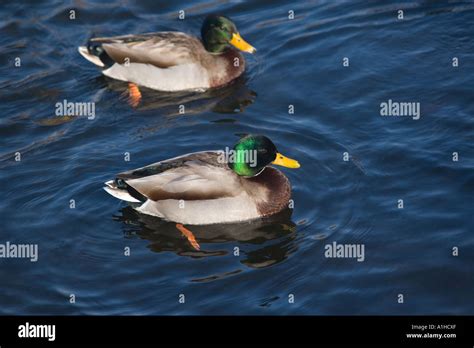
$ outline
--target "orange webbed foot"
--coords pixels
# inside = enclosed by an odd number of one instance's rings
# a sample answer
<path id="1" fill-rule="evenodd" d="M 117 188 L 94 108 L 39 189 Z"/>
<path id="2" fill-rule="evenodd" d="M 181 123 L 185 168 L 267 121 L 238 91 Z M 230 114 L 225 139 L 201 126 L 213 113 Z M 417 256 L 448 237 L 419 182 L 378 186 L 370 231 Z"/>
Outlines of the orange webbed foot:
<path id="1" fill-rule="evenodd" d="M 128 87 L 129 97 L 129 103 L 132 107 L 136 108 L 139 104 L 142 98 L 142 95 L 139 89 L 138 85 L 137 85 L 133 83 L 129 83 Z"/>
<path id="2" fill-rule="evenodd" d="M 186 228 L 181 224 L 176 224 L 176 228 L 187 238 L 189 242 L 195 249 L 199 251 L 200 250 L 200 246 L 196 239 L 194 235 L 190 230 Z"/>

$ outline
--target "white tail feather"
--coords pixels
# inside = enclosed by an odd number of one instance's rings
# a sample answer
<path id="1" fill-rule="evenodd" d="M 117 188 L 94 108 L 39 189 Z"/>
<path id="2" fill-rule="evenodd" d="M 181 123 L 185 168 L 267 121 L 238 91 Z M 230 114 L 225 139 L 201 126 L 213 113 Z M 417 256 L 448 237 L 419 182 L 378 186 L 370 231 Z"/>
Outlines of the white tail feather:
<path id="1" fill-rule="evenodd" d="M 115 188 L 109 187 L 111 186 L 107 186 L 102 188 L 104 189 L 104 190 L 113 196 L 121 200 L 134 203 L 141 203 L 141 202 L 130 195 L 127 191 Z"/>
<path id="2" fill-rule="evenodd" d="M 78 47 L 78 52 L 86 59 L 96 65 L 101 67 L 105 67 L 104 63 L 97 57 L 89 53 L 86 47 L 85 46 L 82 46 Z"/>

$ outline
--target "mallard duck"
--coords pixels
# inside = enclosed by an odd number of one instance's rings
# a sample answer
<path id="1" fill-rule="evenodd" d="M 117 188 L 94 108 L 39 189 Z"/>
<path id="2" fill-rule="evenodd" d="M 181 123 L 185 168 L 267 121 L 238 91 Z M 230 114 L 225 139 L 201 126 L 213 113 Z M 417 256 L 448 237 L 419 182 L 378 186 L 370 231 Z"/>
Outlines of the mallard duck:
<path id="1" fill-rule="evenodd" d="M 151 215 L 182 224 L 196 225 L 239 222 L 270 216 L 287 208 L 291 197 L 291 189 L 290 182 L 282 172 L 269 164 L 279 165 L 289 168 L 300 168 L 299 162 L 279 154 L 271 139 L 261 135 L 248 135 L 241 138 L 232 149 L 227 148 L 223 151 L 211 151 L 197 152 L 162 161 L 116 175 L 115 179 L 107 182 L 104 189 L 114 197 L 130 202 L 135 209 L 144 214 Z"/>
<path id="2" fill-rule="evenodd" d="M 113 37 L 93 38 L 89 41 L 87 46 L 82 46 L 78 48 L 81 55 L 98 66 L 104 68 L 103 74 L 114 79 L 131 82 L 137 85 L 163 91 L 202 90 L 225 85 L 240 76 L 245 71 L 245 61 L 243 57 L 234 47 L 244 52 L 253 53 L 257 50 L 241 38 L 234 23 L 228 17 L 211 15 L 204 20 L 201 30 L 202 41 L 197 38 L 181 32 L 161 32 L 138 35 L 129 35 Z"/>

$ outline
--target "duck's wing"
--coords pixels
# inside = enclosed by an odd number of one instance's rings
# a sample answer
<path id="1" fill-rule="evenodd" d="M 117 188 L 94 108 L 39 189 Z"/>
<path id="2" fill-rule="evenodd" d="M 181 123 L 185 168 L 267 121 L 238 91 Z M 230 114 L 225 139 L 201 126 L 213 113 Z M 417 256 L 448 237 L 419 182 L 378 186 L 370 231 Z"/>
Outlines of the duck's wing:
<path id="1" fill-rule="evenodd" d="M 126 191 L 133 197 L 139 201 L 151 200 L 156 201 L 169 199 L 182 200 L 204 200 L 235 196 L 239 194 L 241 190 L 240 180 L 228 167 L 223 160 L 222 152 L 198 152 L 155 163 L 144 167 L 118 174 L 114 181 L 106 183 L 109 188 Z"/>
<path id="2" fill-rule="evenodd" d="M 101 47 L 113 61 L 120 64 L 135 63 L 150 64 L 160 68 L 168 68 L 173 66 L 194 63 L 199 60 L 199 54 L 203 52 L 204 48 L 200 40 L 195 37 L 179 32 L 159 32 L 137 35 L 131 35 L 103 38 L 94 38 L 90 40 L 88 49 L 93 51 L 97 47 Z"/>

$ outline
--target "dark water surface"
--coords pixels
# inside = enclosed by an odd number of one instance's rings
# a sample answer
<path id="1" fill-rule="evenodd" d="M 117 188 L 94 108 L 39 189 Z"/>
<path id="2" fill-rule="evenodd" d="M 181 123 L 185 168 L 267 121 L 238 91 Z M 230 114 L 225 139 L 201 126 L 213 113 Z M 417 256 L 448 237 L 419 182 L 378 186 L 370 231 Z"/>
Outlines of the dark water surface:
<path id="1" fill-rule="evenodd" d="M 38 243 L 40 260 L 0 259 L 0 314 L 474 314 L 474 221 L 473 214 L 474 174 L 473 146 L 474 116 L 474 2 L 418 1 L 409 3 L 316 1 L 291 3 L 284 1 L 236 3 L 204 1 L 180 5 L 170 1 L 119 1 L 107 4 L 97 1 L 46 2 L 27 1 L 2 4 L 0 11 L 0 144 L 1 220 L 0 243 Z M 202 247 L 196 252 L 172 224 L 138 214 L 102 190 L 103 183 L 116 173 L 189 152 L 232 146 L 240 133 L 261 133 L 271 137 L 281 152 L 300 161 L 300 170 L 283 170 L 292 182 L 295 209 L 271 220 L 233 225 L 191 227 Z M 76 48 L 92 36 L 174 30 L 198 34 L 204 15 L 217 11 L 234 19 L 243 37 L 258 49 L 256 56 L 248 57 L 247 74 L 233 85 L 212 92 L 168 94 L 143 89 L 143 102 L 134 109 L 124 95 L 128 85 L 102 77 L 97 69 L 79 55 Z M 96 102 L 95 119 L 55 117 L 55 103 L 64 101 Z M 389 100 L 421 103 L 421 118 L 380 116 L 380 103 Z M 325 245 L 334 242 L 364 244 L 365 260 L 325 258 Z M 180 9 L 186 10 L 186 21 L 176 19 Z M 76 20 L 68 20 L 70 8 L 76 9 Z M 399 8 L 404 8 L 404 20 L 396 19 Z M 296 19 L 288 20 L 288 10 L 295 10 Z M 343 57 L 350 58 L 350 67 L 342 67 Z M 69 304 L 69 294 L 76 294 L 76 304 Z M 186 106 L 186 115 L 179 114 L 178 105 Z M 405 209 L 397 209 L 398 199 L 403 199 Z M 186 303 L 178 303 L 179 294 L 185 294 Z M 459 58 L 459 67 L 452 66 L 453 56 Z M 288 104 L 294 105 L 295 114 L 288 114 Z M 21 67 L 15 67 L 15 57 L 21 57 Z M 131 248 L 131 256 L 123 256 L 125 247 Z M 459 256 L 452 256 L 453 247 L 459 247 Z M 397 303 L 399 293 L 404 295 L 404 304 Z M 123 161 L 125 152 L 130 152 L 130 162 Z M 351 156 L 349 162 L 342 159 L 345 151 Z M 459 161 L 452 161 L 453 152 L 459 153 Z M 287 301 L 290 293 L 296 298 L 294 304 Z M 15 152 L 21 152 L 21 161 L 15 161 Z M 70 199 L 75 200 L 75 209 L 70 209 Z M 234 256 L 236 246 L 241 255 Z"/>

